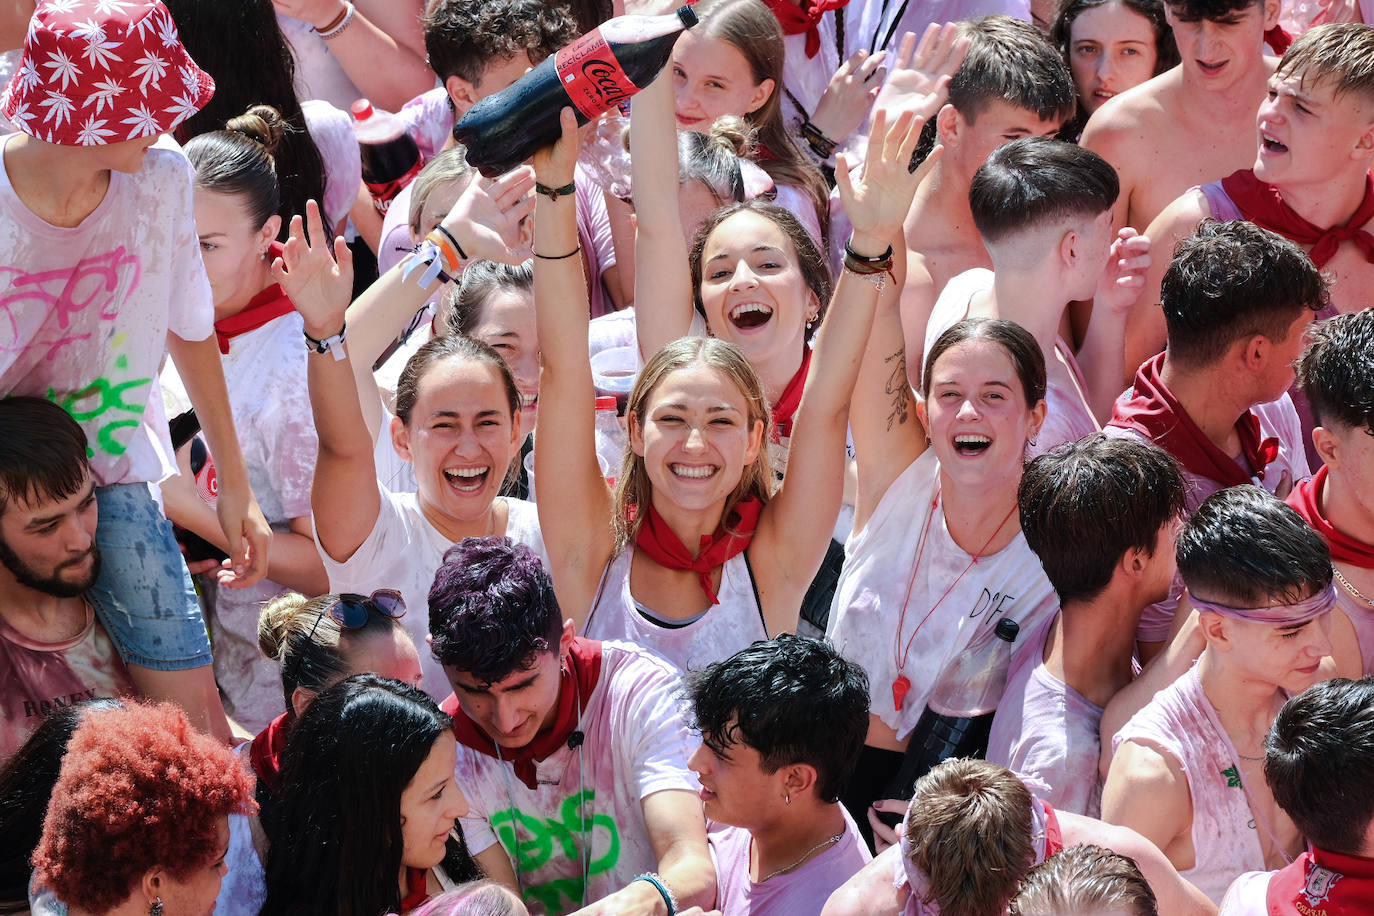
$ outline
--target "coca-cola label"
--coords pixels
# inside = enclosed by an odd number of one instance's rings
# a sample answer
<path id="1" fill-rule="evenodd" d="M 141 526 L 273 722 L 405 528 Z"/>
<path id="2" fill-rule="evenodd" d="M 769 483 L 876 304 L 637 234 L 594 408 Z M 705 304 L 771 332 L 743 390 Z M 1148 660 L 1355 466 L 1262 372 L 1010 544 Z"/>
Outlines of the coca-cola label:
<path id="1" fill-rule="evenodd" d="M 594 30 L 556 52 L 555 67 L 559 80 L 575 107 L 588 119 L 595 118 L 613 106 L 637 92 L 639 88 L 625 74 L 609 44 L 598 31 Z"/>
<path id="2" fill-rule="evenodd" d="M 374 206 L 379 213 L 385 215 L 388 210 L 392 200 L 406 187 L 411 183 L 421 170 L 423 162 L 418 160 L 413 167 L 400 177 L 388 182 L 375 182 L 363 181 L 373 199 Z"/>

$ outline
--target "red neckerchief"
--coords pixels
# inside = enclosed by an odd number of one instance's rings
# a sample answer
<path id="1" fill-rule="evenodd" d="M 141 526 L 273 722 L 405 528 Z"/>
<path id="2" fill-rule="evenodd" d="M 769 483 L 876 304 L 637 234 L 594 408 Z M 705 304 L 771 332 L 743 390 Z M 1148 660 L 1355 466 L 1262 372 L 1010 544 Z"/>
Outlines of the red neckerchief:
<path id="1" fill-rule="evenodd" d="M 766 4 L 776 17 L 785 36 L 806 33 L 805 51 L 807 58 L 814 58 L 820 49 L 820 38 L 817 26 L 820 20 L 826 12 L 842 9 L 848 4 L 849 0 L 800 0 L 800 5 L 784 0 L 765 0 Z"/>
<path id="2" fill-rule="evenodd" d="M 763 504 L 755 497 L 749 497 L 738 502 L 712 535 L 701 536 L 698 554 L 694 558 L 651 503 L 636 537 L 636 546 L 657 563 L 669 569 L 693 571 L 697 573 L 701 587 L 713 606 L 720 603 L 711 585 L 710 575 L 712 571 L 746 549 L 751 542 Z"/>
<path id="3" fill-rule="evenodd" d="M 1064 847 L 1062 831 L 1057 815 L 1052 807 L 1047 801 L 1040 799 L 1045 813 L 1045 832 L 1046 836 L 1045 851 L 1045 858 L 1047 859 L 1061 852 Z"/>
<path id="4" fill-rule="evenodd" d="M 1374 177 L 1366 176 L 1364 196 L 1357 210 L 1345 225 L 1327 228 L 1318 227 L 1293 211 L 1277 188 L 1256 178 L 1252 170 L 1238 170 L 1222 180 L 1221 185 L 1246 220 L 1283 236 L 1300 245 L 1310 246 L 1309 256 L 1317 268 L 1324 267 L 1337 252 L 1341 242 L 1353 241 L 1360 249 L 1367 261 L 1374 263 L 1374 235 L 1362 228 L 1374 218 Z"/>
<path id="5" fill-rule="evenodd" d="M 421 905 L 428 899 L 427 886 L 427 870 L 407 866 L 406 872 L 407 882 L 407 895 L 401 900 L 400 913 L 405 914 L 415 909 Z"/>
<path id="6" fill-rule="evenodd" d="M 281 758 L 286 745 L 288 713 L 283 713 L 269 723 L 252 741 L 250 747 L 250 764 L 258 780 L 274 793 L 278 791 L 280 783 Z"/>
<path id="7" fill-rule="evenodd" d="M 810 348 L 806 347 L 801 365 L 785 387 L 778 401 L 772 408 L 774 424 L 772 434 L 773 441 L 779 442 L 784 438 L 790 438 L 794 417 L 800 402 L 808 372 L 812 354 Z"/>
<path id="8" fill-rule="evenodd" d="M 1364 569 L 1374 569 L 1374 546 L 1359 541 L 1332 526 L 1322 513 L 1320 504 L 1321 496 L 1329 471 L 1328 466 L 1322 466 L 1314 476 L 1297 484 L 1290 493 L 1287 501 L 1322 538 L 1329 546 L 1333 561 L 1349 563 Z"/>
<path id="9" fill-rule="evenodd" d="M 235 315 L 218 320 L 214 324 L 219 349 L 222 354 L 229 354 L 231 338 L 253 331 L 294 310 L 294 306 L 278 284 L 272 284 L 253 297 L 245 308 Z M 283 247 L 280 243 L 273 242 L 269 247 L 268 260 L 281 256 Z"/>
<path id="10" fill-rule="evenodd" d="M 1293 38 L 1288 32 L 1279 25 L 1276 25 L 1264 33 L 1263 39 L 1277 55 L 1282 56 L 1292 44 Z"/>
<path id="11" fill-rule="evenodd" d="M 1288 866 L 1273 874 L 1268 884 L 1265 913 L 1271 916 L 1288 916 L 1299 913 L 1315 913 L 1324 916 L 1367 916 L 1374 911 L 1374 859 L 1340 855 L 1318 849 L 1312 849 L 1304 853 Z"/>
<path id="12" fill-rule="evenodd" d="M 1250 483 L 1252 475 L 1262 481 L 1265 469 L 1280 454 L 1278 437 L 1263 439 L 1258 417 L 1250 409 L 1237 421 L 1236 428 L 1248 471 L 1221 450 L 1204 435 L 1162 380 L 1161 369 L 1165 355 L 1161 353 L 1144 363 L 1138 370 L 1130 398 L 1115 404 L 1110 425 L 1138 431 L 1174 456 L 1188 471 L 1227 487 Z"/>
<path id="13" fill-rule="evenodd" d="M 568 741 L 598 682 L 602 663 L 602 643 L 577 637 L 573 641 L 561 679 L 554 725 L 548 732 L 538 735 L 526 746 L 516 749 L 501 748 L 499 758 L 512 763 L 517 777 L 531 790 L 536 788 L 536 763 L 550 756 Z M 467 747 L 491 757 L 498 757 L 496 745 L 462 710 L 454 694 L 450 694 L 440 707 L 453 718 L 453 727 L 457 740 Z"/>

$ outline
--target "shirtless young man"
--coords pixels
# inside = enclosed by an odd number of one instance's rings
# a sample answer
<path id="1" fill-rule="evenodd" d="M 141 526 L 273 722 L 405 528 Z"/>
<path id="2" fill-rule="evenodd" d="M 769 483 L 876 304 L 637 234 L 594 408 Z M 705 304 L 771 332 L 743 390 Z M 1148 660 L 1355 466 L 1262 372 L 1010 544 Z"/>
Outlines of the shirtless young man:
<path id="1" fill-rule="evenodd" d="M 1169 250 L 1204 218 L 1245 219 L 1276 232 L 1299 244 L 1331 280 L 1331 312 L 1353 312 L 1367 305 L 1374 272 L 1374 183 L 1369 176 L 1374 160 L 1374 74 L 1368 63 L 1374 56 L 1374 26 L 1352 23 L 1320 26 L 1302 35 L 1287 52 L 1268 84 L 1268 97 L 1257 112 L 1258 153 L 1251 146 L 1249 168 L 1210 176 L 1216 180 L 1187 191 L 1169 205 L 1148 228 L 1160 250 Z M 1163 347 L 1164 318 L 1158 307 L 1161 276 L 1166 265 L 1156 264 L 1128 322 L 1127 357 L 1145 359 Z"/>
<path id="2" fill-rule="evenodd" d="M 1182 61 L 1180 65 L 1106 102 L 1091 117 L 1082 136 L 1082 145 L 1102 155 L 1118 169 L 1122 191 L 1115 210 L 1115 226 L 1145 227 L 1176 197 L 1190 187 L 1225 176 L 1253 161 L 1252 127 L 1255 110 L 1261 103 L 1274 62 L 1263 55 L 1264 32 L 1275 24 L 1280 11 L 1280 0 L 1165 0 L 1166 18 L 1172 27 Z"/>
<path id="3" fill-rule="evenodd" d="M 1053 136 L 1075 109 L 1075 89 L 1062 57 L 1045 36 L 1028 24 L 1005 16 L 992 16 L 960 24 L 960 35 L 970 40 L 966 58 L 949 83 L 949 101 L 939 112 L 934 123 L 942 151 L 920 183 L 904 227 L 908 251 L 907 280 L 901 296 L 902 325 L 908 353 L 921 353 L 926 326 L 938 295 L 951 278 L 973 268 L 993 266 L 975 226 L 969 206 L 969 190 L 973 176 L 994 150 L 1006 143 L 1026 136 Z M 913 371 L 919 375 L 920 363 L 912 361 Z"/>
<path id="4" fill-rule="evenodd" d="M 1248 485 L 1225 489 L 1204 502 L 1178 536 L 1178 562 L 1208 646 L 1195 666 L 1159 693 L 1112 738 L 1116 748 L 1102 795 L 1103 819 L 1135 829 L 1160 847 L 1184 877 L 1217 902 L 1240 872 L 1280 867 L 1303 849 L 1302 836 L 1271 795 L 1262 773 L 1264 737 L 1285 698 L 1330 675 L 1330 610 L 1335 601 L 1328 548 L 1298 514 L 1261 488 Z"/>

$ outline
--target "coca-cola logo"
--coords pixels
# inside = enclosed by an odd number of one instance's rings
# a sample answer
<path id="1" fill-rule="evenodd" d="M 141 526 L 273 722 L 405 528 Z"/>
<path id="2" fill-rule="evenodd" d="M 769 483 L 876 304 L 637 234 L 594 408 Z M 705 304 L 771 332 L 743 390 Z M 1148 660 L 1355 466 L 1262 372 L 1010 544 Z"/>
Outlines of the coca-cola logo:
<path id="1" fill-rule="evenodd" d="M 616 63 L 593 58 L 582 64 L 582 72 L 592 85 L 607 107 L 628 96 L 627 86 L 622 82 L 623 75 Z"/>

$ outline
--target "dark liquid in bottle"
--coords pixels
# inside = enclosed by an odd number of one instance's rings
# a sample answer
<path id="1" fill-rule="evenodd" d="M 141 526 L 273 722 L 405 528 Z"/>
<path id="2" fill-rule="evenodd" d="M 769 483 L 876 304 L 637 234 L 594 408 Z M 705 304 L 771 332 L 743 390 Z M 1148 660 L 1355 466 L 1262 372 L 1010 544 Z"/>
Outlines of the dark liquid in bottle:
<path id="1" fill-rule="evenodd" d="M 940 714 L 927 706 L 911 735 L 901 767 L 880 798 L 909 799 L 913 796 L 916 782 L 939 763 L 949 758 L 982 757 L 986 752 L 994 713 L 971 717 L 962 717 Z M 890 826 L 897 826 L 903 816 L 899 813 L 879 812 L 878 817 Z"/>

